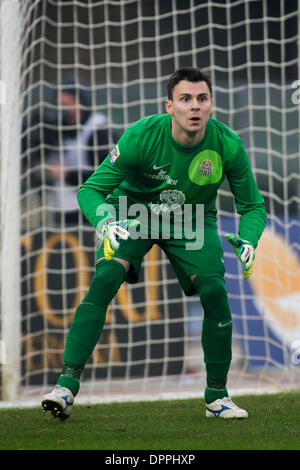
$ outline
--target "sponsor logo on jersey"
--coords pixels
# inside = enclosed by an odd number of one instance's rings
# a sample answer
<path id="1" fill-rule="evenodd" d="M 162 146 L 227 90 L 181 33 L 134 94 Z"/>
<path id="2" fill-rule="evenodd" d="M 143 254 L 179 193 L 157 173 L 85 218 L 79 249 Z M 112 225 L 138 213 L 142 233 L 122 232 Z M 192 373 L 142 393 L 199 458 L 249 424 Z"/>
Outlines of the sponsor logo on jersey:
<path id="1" fill-rule="evenodd" d="M 111 164 L 113 165 L 118 157 L 119 157 L 120 153 L 119 148 L 117 143 L 116 145 L 113 149 L 109 154 L 109 159 Z"/>
<path id="2" fill-rule="evenodd" d="M 178 183 L 178 179 L 175 180 L 170 177 L 165 170 L 159 169 L 161 170 L 157 173 L 153 174 L 149 173 L 141 172 L 142 175 L 156 181 L 165 181 L 170 185 L 175 185 Z"/>
<path id="3" fill-rule="evenodd" d="M 177 190 L 163 190 L 160 194 L 160 199 L 161 203 L 149 203 L 149 207 L 152 212 L 156 214 L 160 214 L 167 213 L 181 209 L 181 207 L 184 203 L 186 198 L 184 192 Z"/>
<path id="4" fill-rule="evenodd" d="M 179 190 L 165 190 L 160 193 L 160 200 L 164 203 L 166 204 L 172 209 L 176 207 L 181 206 L 184 204 L 186 198 L 183 192 Z"/>
<path id="5" fill-rule="evenodd" d="M 212 174 L 213 170 L 213 163 L 209 160 L 203 160 L 199 167 L 199 173 L 203 176 L 208 176 Z"/>

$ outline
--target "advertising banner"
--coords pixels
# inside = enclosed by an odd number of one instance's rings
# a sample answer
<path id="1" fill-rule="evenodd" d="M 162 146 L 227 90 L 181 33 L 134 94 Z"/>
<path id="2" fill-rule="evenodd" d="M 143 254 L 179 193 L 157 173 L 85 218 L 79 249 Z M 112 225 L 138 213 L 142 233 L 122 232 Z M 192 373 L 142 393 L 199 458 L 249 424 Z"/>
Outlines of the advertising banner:
<path id="1" fill-rule="evenodd" d="M 291 363 L 291 355 L 289 351 L 293 349 L 296 342 L 300 340 L 300 298 L 299 219 L 293 218 L 286 220 L 275 218 L 269 221 L 257 247 L 253 274 L 247 281 L 242 278 L 240 265 L 231 251 L 228 243 L 223 238 L 223 244 L 225 251 L 224 259 L 226 270 L 226 280 L 233 317 L 234 332 L 238 337 L 242 351 L 247 359 L 248 371 L 263 367 L 277 367 L 284 364 Z M 223 233 L 236 233 L 235 219 L 227 217 L 220 220 Z"/>

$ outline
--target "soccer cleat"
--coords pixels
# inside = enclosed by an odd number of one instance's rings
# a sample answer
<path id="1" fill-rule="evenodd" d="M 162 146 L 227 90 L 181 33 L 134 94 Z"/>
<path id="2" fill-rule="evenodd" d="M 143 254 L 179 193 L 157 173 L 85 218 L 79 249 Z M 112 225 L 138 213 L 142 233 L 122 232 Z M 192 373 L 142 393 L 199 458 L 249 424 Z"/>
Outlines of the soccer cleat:
<path id="1" fill-rule="evenodd" d="M 57 417 L 61 420 L 66 420 L 70 415 L 72 411 L 73 401 L 74 403 L 74 397 L 70 390 L 64 387 L 57 385 L 52 392 L 49 393 L 44 396 L 41 403 L 44 412 L 51 411 L 52 415 L 55 419 Z"/>
<path id="2" fill-rule="evenodd" d="M 216 400 L 206 405 L 206 417 L 211 417 L 227 419 L 234 418 L 248 418 L 248 414 L 245 410 L 240 408 L 232 402 L 231 397 L 224 397 L 224 398 Z"/>

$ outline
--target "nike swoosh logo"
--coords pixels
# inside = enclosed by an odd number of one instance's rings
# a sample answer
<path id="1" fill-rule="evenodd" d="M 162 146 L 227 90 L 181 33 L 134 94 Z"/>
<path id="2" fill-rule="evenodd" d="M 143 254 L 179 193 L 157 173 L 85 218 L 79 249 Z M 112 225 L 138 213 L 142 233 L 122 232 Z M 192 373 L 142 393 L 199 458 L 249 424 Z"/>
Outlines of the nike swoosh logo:
<path id="1" fill-rule="evenodd" d="M 207 407 L 208 411 L 209 411 L 215 415 L 218 416 L 222 413 L 221 412 L 226 410 L 229 409 L 229 408 L 224 405 L 222 405 L 221 408 L 220 408 L 216 410 L 210 409 L 212 408 Z"/>
<path id="2" fill-rule="evenodd" d="M 224 322 L 220 322 L 218 323 L 218 327 L 224 327 L 232 323 L 232 319 L 231 321 L 223 323 Z"/>
<path id="3" fill-rule="evenodd" d="M 153 166 L 153 170 L 158 170 L 165 167 L 170 165 L 170 163 L 169 163 L 159 166 L 155 165 Z"/>

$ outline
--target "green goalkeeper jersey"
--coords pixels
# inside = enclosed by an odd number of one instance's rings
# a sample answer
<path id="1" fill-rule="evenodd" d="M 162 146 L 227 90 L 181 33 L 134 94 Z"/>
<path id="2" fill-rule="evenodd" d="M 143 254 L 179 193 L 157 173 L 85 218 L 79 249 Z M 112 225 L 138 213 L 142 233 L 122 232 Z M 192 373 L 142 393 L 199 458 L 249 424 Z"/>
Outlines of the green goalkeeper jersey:
<path id="1" fill-rule="evenodd" d="M 173 139 L 171 131 L 171 116 L 167 114 L 159 114 L 143 118 L 128 128 L 112 151 L 98 168 L 79 189 L 78 200 L 81 209 L 91 224 L 96 228 L 99 223 L 107 218 L 97 210 L 101 204 L 114 203 L 122 196 L 126 196 L 129 204 L 140 203 L 147 207 L 148 211 L 158 214 L 175 206 L 179 207 L 188 204 L 192 207 L 203 204 L 205 223 L 216 223 L 217 212 L 215 206 L 218 189 L 226 176 L 234 197 L 237 212 L 241 215 L 239 226 L 239 235 L 256 246 L 266 224 L 266 213 L 263 198 L 259 191 L 252 173 L 247 155 L 242 142 L 238 135 L 225 125 L 217 120 L 210 118 L 207 123 L 204 138 L 195 146 L 184 146 Z"/>

